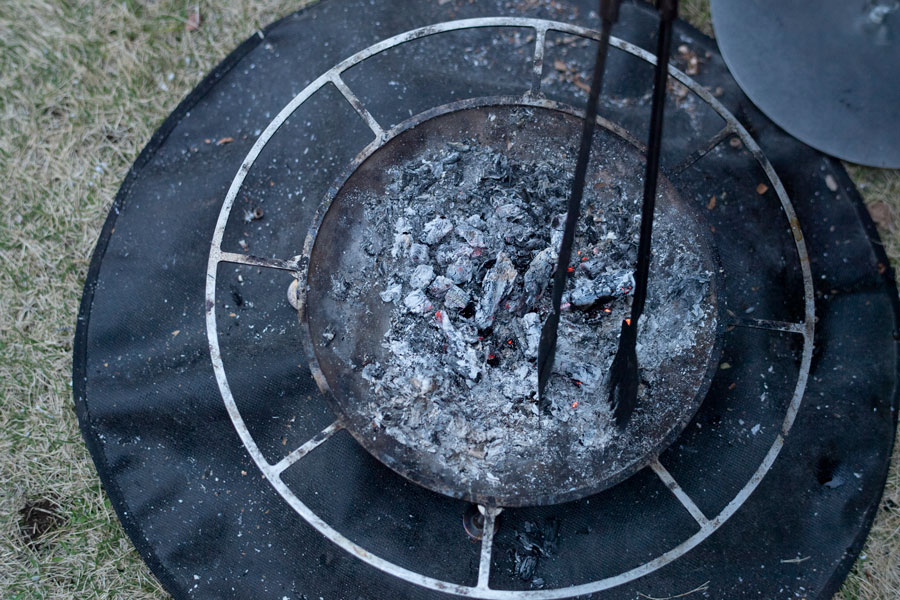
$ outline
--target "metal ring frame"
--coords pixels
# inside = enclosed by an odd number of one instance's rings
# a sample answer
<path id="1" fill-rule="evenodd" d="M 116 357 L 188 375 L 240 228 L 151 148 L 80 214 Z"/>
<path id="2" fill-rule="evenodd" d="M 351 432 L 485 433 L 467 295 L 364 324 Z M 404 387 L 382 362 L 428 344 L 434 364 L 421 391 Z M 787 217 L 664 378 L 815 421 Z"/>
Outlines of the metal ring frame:
<path id="1" fill-rule="evenodd" d="M 779 455 L 801 405 L 811 364 L 814 333 L 814 306 L 812 278 L 806 248 L 796 215 L 781 181 L 758 145 L 734 116 L 706 89 L 670 64 L 669 74 L 709 105 L 726 123 L 725 127 L 709 141 L 706 153 L 730 135 L 736 135 L 764 170 L 780 201 L 794 238 L 803 279 L 804 293 L 804 321 L 797 323 L 742 319 L 739 325 L 792 333 L 804 337 L 799 376 L 780 431 L 758 468 L 745 485 L 717 516 L 709 519 L 656 459 L 649 466 L 697 522 L 699 530 L 676 546 L 652 560 L 619 574 L 592 582 L 559 588 L 521 591 L 491 589 L 489 585 L 494 524 L 500 509 L 486 510 L 477 584 L 472 586 L 453 583 L 420 574 L 388 561 L 360 546 L 336 530 L 301 502 L 282 480 L 282 473 L 341 429 L 338 420 L 273 465 L 265 459 L 243 420 L 230 390 L 219 346 L 215 315 L 217 266 L 222 262 L 285 270 L 299 277 L 306 265 L 299 255 L 289 259 L 269 259 L 224 251 L 221 247 L 224 231 L 235 199 L 250 169 L 266 144 L 294 111 L 327 83 L 333 84 L 374 133 L 375 138 L 359 155 L 369 155 L 391 138 L 409 127 L 409 121 L 385 131 L 341 78 L 344 71 L 383 51 L 425 37 L 453 31 L 480 28 L 522 28 L 535 30 L 535 42 L 530 89 L 521 98 L 521 104 L 547 105 L 540 92 L 546 34 L 553 31 L 599 41 L 599 32 L 570 24 L 530 18 L 495 17 L 450 21 L 413 30 L 384 40 L 357 53 L 323 73 L 288 103 L 268 125 L 255 142 L 235 176 L 224 200 L 212 238 L 206 278 L 206 323 L 212 366 L 227 411 L 244 446 L 267 480 L 296 512 L 323 536 L 371 566 L 416 585 L 436 591 L 468 597 L 502 600 L 521 598 L 529 600 L 551 600 L 591 594 L 633 581 L 675 561 L 705 540 L 734 514 L 756 489 Z M 611 46 L 655 65 L 655 55 L 629 42 L 613 37 L 610 41 Z"/>

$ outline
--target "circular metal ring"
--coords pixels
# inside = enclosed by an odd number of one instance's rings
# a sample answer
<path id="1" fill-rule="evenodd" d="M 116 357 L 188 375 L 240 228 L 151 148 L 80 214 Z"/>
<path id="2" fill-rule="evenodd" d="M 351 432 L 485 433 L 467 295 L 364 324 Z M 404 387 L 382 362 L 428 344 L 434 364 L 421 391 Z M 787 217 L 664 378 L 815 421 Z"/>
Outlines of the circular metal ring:
<path id="1" fill-rule="evenodd" d="M 250 456 L 271 485 L 296 512 L 322 535 L 366 563 L 384 572 L 431 590 L 468 597 L 502 600 L 521 598 L 532 600 L 552 600 L 595 593 L 633 581 L 671 563 L 697 546 L 732 517 L 759 485 L 778 457 L 801 405 L 811 365 L 814 331 L 814 306 L 813 287 L 808 255 L 798 220 L 783 185 L 762 150 L 736 118 L 705 88 L 671 65 L 668 73 L 712 108 L 726 123 L 731 133 L 738 136 L 765 172 L 779 199 L 794 238 L 804 286 L 804 320 L 789 330 L 803 337 L 800 372 L 779 433 L 755 473 L 719 514 L 710 519 L 695 514 L 701 529 L 674 547 L 647 562 L 622 573 L 596 581 L 562 588 L 521 591 L 496 590 L 488 587 L 491 541 L 489 534 L 484 536 L 478 582 L 475 586 L 461 585 L 426 576 L 399 566 L 363 548 L 336 530 L 301 502 L 279 476 L 284 470 L 319 445 L 341 426 L 335 423 L 278 463 L 272 464 L 265 459 L 243 420 L 231 392 L 221 356 L 216 323 L 216 267 L 221 262 L 232 262 L 299 272 L 304 268 L 299 257 L 286 260 L 256 259 L 223 251 L 221 246 L 224 230 L 235 199 L 250 169 L 266 144 L 295 110 L 327 83 L 334 84 L 368 124 L 377 137 L 370 145 L 380 146 L 391 132 L 384 131 L 342 81 L 341 75 L 345 70 L 387 49 L 425 37 L 464 29 L 494 27 L 530 28 L 535 31 L 535 72 L 541 67 L 546 33 L 551 30 L 598 41 L 600 32 L 564 23 L 537 19 L 498 17 L 451 21 L 417 29 L 386 39 L 355 54 L 321 75 L 290 101 L 269 124 L 256 141 L 233 179 L 222 206 L 211 243 L 206 280 L 206 325 L 212 365 L 224 404 L 239 436 Z M 654 65 L 656 57 L 640 47 L 618 38 L 611 38 L 610 45 Z M 672 479 L 669 487 L 680 491 L 679 499 L 690 509 L 693 504 Z M 664 480 L 669 474 L 655 462 L 652 466 Z M 493 519 L 486 519 L 486 531 L 493 531 Z M 533 89 L 526 97 L 536 97 L 540 91 Z"/>

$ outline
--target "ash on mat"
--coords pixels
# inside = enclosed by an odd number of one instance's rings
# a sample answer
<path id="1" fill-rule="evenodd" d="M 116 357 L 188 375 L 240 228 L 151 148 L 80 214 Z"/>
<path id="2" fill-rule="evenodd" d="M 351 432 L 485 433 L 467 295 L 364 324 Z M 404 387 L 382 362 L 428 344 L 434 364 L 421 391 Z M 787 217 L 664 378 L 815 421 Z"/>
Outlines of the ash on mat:
<path id="1" fill-rule="evenodd" d="M 363 365 L 362 376 L 370 385 L 372 423 L 402 444 L 432 453 L 464 480 L 501 480 L 515 469 L 521 456 L 560 451 L 559 436 L 565 439 L 562 450 L 570 462 L 581 463 L 621 438 L 612 424 L 604 392 L 608 369 L 615 352 L 620 324 L 630 307 L 639 223 L 640 180 L 619 178 L 612 172 L 589 181 L 575 243 L 569 285 L 564 297 L 556 364 L 547 389 L 550 409 L 542 415 L 537 406 L 535 365 L 540 328 L 549 311 L 549 282 L 557 260 L 573 166 L 571 156 L 535 161 L 516 160 L 466 139 L 391 168 L 385 194 L 360 197 L 372 233 L 362 249 L 378 264 L 380 279 L 373 290 L 365 291 L 365 276 L 342 272 L 332 274 L 332 295 L 344 298 L 348 290 L 379 294 L 382 301 L 392 305 L 391 324 L 383 340 L 388 360 Z M 705 302 L 711 278 L 677 218 L 661 218 L 657 231 L 646 319 L 641 322 L 638 351 L 643 376 L 637 421 L 653 418 L 654 403 L 666 401 L 667 387 L 659 385 L 658 368 L 666 358 L 692 352 L 700 326 L 713 318 L 713 307 Z"/>

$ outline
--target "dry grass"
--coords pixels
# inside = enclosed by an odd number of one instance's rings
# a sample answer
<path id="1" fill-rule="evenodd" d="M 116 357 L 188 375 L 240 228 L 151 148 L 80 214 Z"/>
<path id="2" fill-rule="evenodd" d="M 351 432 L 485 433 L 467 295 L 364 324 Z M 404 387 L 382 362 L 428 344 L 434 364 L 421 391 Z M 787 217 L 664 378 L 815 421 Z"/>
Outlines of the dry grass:
<path id="1" fill-rule="evenodd" d="M 900 453 L 895 450 L 886 490 L 879 512 L 864 548 L 852 571 L 845 582 L 840 593 L 836 595 L 834 600 L 895 600 L 900 597 Z"/>
<path id="2" fill-rule="evenodd" d="M 307 3 L 301 1 L 249 0 L 200 5 L 203 21 L 198 31 L 186 32 L 185 23 L 196 4 L 176 1 L 105 3 L 0 0 L 0 305 L 0 491 L 0 596 L 5 599 L 109 598 L 154 599 L 166 597 L 128 542 L 106 499 L 79 434 L 71 399 L 70 367 L 73 327 L 88 259 L 119 183 L 154 129 L 209 69 L 258 27 Z M 889 490 L 864 555 L 844 589 L 842 600 L 886 600 L 900 597 L 900 468 L 895 460 Z M 852 172 L 870 203 L 885 203 L 887 214 L 900 214 L 900 173 L 853 167 Z M 39 537 L 29 544 L 21 526 L 23 506 L 45 497 L 58 507 Z M 709 30 L 706 0 L 692 0 L 683 7 L 683 14 Z M 882 230 L 893 261 L 900 259 L 900 234 Z"/>
<path id="3" fill-rule="evenodd" d="M 900 170 L 879 169 L 857 165 L 845 164 L 851 176 L 854 180 L 862 194 L 877 225 L 888 256 L 895 268 L 900 264 Z"/>
<path id="4" fill-rule="evenodd" d="M 0 272 L 0 468 L 0 597 L 5 599 L 58 598 L 160 598 L 166 596 L 128 542 L 102 490 L 79 434 L 71 398 L 70 369 L 73 329 L 88 260 L 113 197 L 128 168 L 155 129 L 180 100 L 229 51 L 263 25 L 300 7 L 301 1 L 258 0 L 200 5 L 203 21 L 198 31 L 186 32 L 185 21 L 196 7 L 183 1 L 135 2 L 66 2 L 5 0 L 0 5 Z M 24 543 L 20 510 L 27 502 L 42 498 L 55 499 L 63 518 L 35 544 Z"/>

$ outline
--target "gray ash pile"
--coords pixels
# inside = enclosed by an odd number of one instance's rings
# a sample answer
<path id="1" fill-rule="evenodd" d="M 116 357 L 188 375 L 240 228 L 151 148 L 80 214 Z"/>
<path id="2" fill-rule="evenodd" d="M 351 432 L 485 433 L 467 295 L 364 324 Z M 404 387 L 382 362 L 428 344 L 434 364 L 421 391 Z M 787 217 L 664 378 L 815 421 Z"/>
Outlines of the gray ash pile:
<path id="1" fill-rule="evenodd" d="M 538 410 L 536 358 L 541 326 L 550 309 L 549 284 L 556 265 L 574 162 L 572 156 L 549 156 L 544 160 L 517 160 L 472 141 L 449 143 L 389 170 L 384 194 L 360 198 L 370 230 L 362 249 L 378 267 L 380 280 L 374 293 L 392 307 L 390 327 L 382 340 L 387 359 L 363 365 L 362 376 L 370 385 L 368 408 L 375 426 L 402 444 L 430 454 L 463 481 L 485 478 L 492 482 L 522 471 L 522 461 L 540 465 L 543 452 L 561 453 L 567 463 L 584 463 L 623 435 L 613 427 L 604 381 L 615 352 L 621 320 L 629 315 L 639 225 L 641 178 L 621 172 L 637 165 L 606 156 L 589 180 L 575 242 L 569 284 L 564 296 L 555 367 L 547 388 L 549 410 Z M 665 401 L 655 388 L 657 370 L 664 360 L 692 351 L 700 324 L 715 318 L 713 307 L 704 303 L 711 280 L 675 213 L 658 219 L 647 309 L 639 333 L 638 355 L 643 375 L 634 427 L 640 428 L 642 419 L 651 418 L 654 402 Z M 365 289 L 370 274 L 334 273 L 332 294 Z"/>

